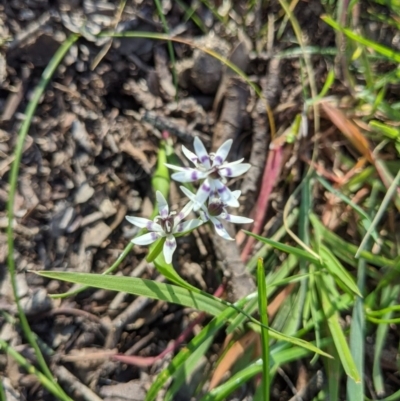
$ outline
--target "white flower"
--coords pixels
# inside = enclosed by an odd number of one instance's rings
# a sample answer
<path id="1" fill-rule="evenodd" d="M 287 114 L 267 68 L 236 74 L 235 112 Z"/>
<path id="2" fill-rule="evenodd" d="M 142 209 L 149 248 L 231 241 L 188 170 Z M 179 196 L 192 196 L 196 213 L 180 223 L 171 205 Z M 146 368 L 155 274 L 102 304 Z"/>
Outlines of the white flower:
<path id="1" fill-rule="evenodd" d="M 233 240 L 228 233 L 224 227 L 220 220 L 225 220 L 237 224 L 241 224 L 252 223 L 253 219 L 245 217 L 233 215 L 229 214 L 226 209 L 227 205 L 216 194 L 212 194 L 209 199 L 207 208 L 204 204 L 197 206 L 200 208 L 205 221 L 211 221 L 215 228 L 217 234 L 223 238 L 229 240 Z M 191 201 L 195 203 L 196 201 L 196 195 L 194 194 L 185 187 L 181 186 L 180 188 Z M 238 199 L 242 191 L 238 190 L 231 193 L 237 199 Z"/>
<path id="2" fill-rule="evenodd" d="M 176 247 L 176 242 L 175 235 L 190 231 L 204 223 L 198 219 L 194 219 L 183 222 L 182 221 L 191 211 L 193 207 L 193 203 L 189 202 L 176 216 L 176 212 L 169 212 L 169 208 L 164 196 L 157 190 L 156 197 L 160 215 L 156 216 L 153 221 L 145 218 L 129 216 L 125 218 L 132 224 L 140 228 L 146 228 L 149 232 L 139 237 L 132 239 L 131 242 L 138 245 L 148 245 L 154 242 L 159 238 L 166 237 L 166 238 L 163 248 L 163 252 L 165 260 L 169 265 L 172 261 L 172 257 Z"/>
<path id="3" fill-rule="evenodd" d="M 195 168 L 187 168 L 166 164 L 169 168 L 179 171 L 171 175 L 173 179 L 180 182 L 194 182 L 200 179 L 205 179 L 196 194 L 194 210 L 198 210 L 211 194 L 217 193 L 224 203 L 229 206 L 238 207 L 239 203 L 237 199 L 226 185 L 227 178 L 236 177 L 241 175 L 248 171 L 251 166 L 250 164 L 242 163 L 243 159 L 238 160 L 230 163 L 224 162 L 232 145 L 232 139 L 228 140 L 221 145 L 216 153 L 212 153 L 208 154 L 202 141 L 197 136 L 194 140 L 194 147 L 195 153 L 193 153 L 184 146 L 182 146 L 182 150 L 185 155 L 195 166 Z"/>

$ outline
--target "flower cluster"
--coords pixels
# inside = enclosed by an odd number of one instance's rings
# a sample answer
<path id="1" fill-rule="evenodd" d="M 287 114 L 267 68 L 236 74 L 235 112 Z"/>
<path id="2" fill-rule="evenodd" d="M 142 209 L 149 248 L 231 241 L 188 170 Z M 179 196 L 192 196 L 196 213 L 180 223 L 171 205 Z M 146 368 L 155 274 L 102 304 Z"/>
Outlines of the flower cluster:
<path id="1" fill-rule="evenodd" d="M 158 190 L 156 196 L 158 205 L 159 215 L 155 217 L 153 221 L 141 217 L 126 216 L 127 220 L 135 226 L 148 229 L 148 233 L 133 239 L 133 243 L 139 245 L 148 245 L 160 238 L 165 238 L 163 249 L 165 261 L 170 265 L 176 246 L 175 235 L 180 235 L 190 231 L 209 221 L 214 225 L 216 233 L 225 239 L 233 241 L 220 220 L 224 220 L 239 224 L 250 223 L 254 221 L 249 218 L 228 214 L 227 207 L 238 207 L 240 191 L 230 191 L 226 184 L 228 178 L 237 177 L 248 171 L 251 165 L 243 162 L 243 159 L 227 164 L 226 159 L 232 144 L 232 140 L 225 141 L 215 153 L 208 153 L 204 145 L 197 136 L 194 141 L 194 153 L 182 145 L 182 150 L 185 156 L 194 164 L 195 168 L 189 168 L 166 164 L 169 168 L 178 171 L 171 176 L 176 181 L 185 183 L 203 180 L 196 194 L 181 186 L 182 192 L 188 197 L 189 201 L 179 213 L 169 211 L 168 205 L 163 195 Z M 192 210 L 200 212 L 200 219 L 193 219 L 183 222 Z"/>

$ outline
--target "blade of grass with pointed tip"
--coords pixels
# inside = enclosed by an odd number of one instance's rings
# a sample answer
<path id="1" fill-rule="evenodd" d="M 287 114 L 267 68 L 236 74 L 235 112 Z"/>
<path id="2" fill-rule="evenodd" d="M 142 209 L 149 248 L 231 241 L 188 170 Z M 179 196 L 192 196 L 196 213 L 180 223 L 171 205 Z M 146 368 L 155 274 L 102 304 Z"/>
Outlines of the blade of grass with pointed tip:
<path id="1" fill-rule="evenodd" d="M 331 185 L 322 177 L 317 175 L 317 180 L 329 191 L 333 194 L 338 197 L 351 207 L 359 214 L 362 219 L 364 227 L 367 230 L 371 228 L 372 221 L 366 212 L 358 205 L 353 202 L 346 196 Z M 378 242 L 379 236 L 375 229 L 372 229 L 373 236 L 376 242 L 377 240 Z"/>
<path id="2" fill-rule="evenodd" d="M 256 268 L 257 264 L 259 258 L 265 258 L 268 251 L 272 250 L 272 246 L 268 244 L 265 244 L 256 252 L 246 264 L 246 268 L 251 272 Z M 299 213 L 299 209 L 295 208 L 292 212 L 288 217 L 287 222 L 286 221 L 288 227 L 292 227 L 296 223 Z M 272 240 L 278 242 L 286 235 L 286 230 L 285 226 L 281 226 L 271 237 Z"/>
<path id="3" fill-rule="evenodd" d="M 356 295 L 362 297 L 360 291 L 355 282 L 353 278 L 339 261 L 327 247 L 321 244 L 320 251 L 320 255 L 323 261 L 323 265 L 330 273 L 334 277 L 339 280 L 351 291 Z"/>
<path id="4" fill-rule="evenodd" d="M 287 341 L 293 344 L 301 346 L 321 355 L 329 357 L 329 355 L 311 344 L 301 339 L 285 335 L 265 326 L 247 313 L 233 304 L 217 298 L 194 287 L 196 291 L 190 291 L 185 288 L 176 286 L 133 277 L 109 276 L 98 274 L 63 272 L 40 271 L 35 273 L 43 277 L 51 278 L 104 289 L 123 292 L 130 294 L 143 296 L 194 308 L 212 315 L 216 316 L 227 308 L 232 308 L 238 312 L 244 314 L 249 320 L 257 325 L 261 325 L 270 331 L 270 336 L 276 339 Z"/>
<path id="5" fill-rule="evenodd" d="M 33 95 L 29 102 L 25 112 L 25 117 L 19 130 L 17 142 L 14 152 L 14 160 L 11 168 L 9 180 L 9 189 L 7 207 L 8 224 L 7 229 L 8 255 L 7 260 L 11 283 L 22 329 L 27 340 L 34 350 L 39 366 L 47 378 L 52 381 L 55 387 L 58 388 L 59 394 L 63 394 L 66 396 L 61 387 L 54 379 L 51 373 L 30 328 L 29 324 L 20 304 L 16 278 L 16 272 L 14 258 L 14 203 L 17 185 L 19 169 L 22 156 L 23 148 L 33 117 L 42 96 L 47 86 L 60 63 L 73 44 L 78 39 L 78 35 L 73 34 L 69 36 L 56 52 L 43 72 L 40 80 L 33 93 Z"/>
<path id="6" fill-rule="evenodd" d="M 360 245 L 356 253 L 355 257 L 358 258 L 361 252 L 364 248 L 372 233 L 375 232 L 375 229 L 382 217 L 385 212 L 386 214 L 388 205 L 397 190 L 397 187 L 400 180 L 400 170 L 396 176 L 385 195 L 377 212 Z"/>
<path id="7" fill-rule="evenodd" d="M 257 235 L 245 230 L 242 230 L 247 234 L 253 237 L 262 242 L 266 243 L 274 248 L 289 254 L 292 254 L 300 259 L 303 259 L 318 265 L 320 262 L 319 258 L 302 249 L 290 246 L 261 236 Z"/>
<path id="8" fill-rule="evenodd" d="M 316 215 L 310 214 L 310 219 L 314 227 L 318 228 L 325 244 L 328 245 L 335 255 L 342 260 L 354 267 L 356 267 L 356 262 L 354 256 L 357 250 L 356 246 L 344 240 L 336 234 L 325 228 Z M 364 258 L 368 262 L 376 265 L 380 267 L 395 267 L 395 261 L 380 255 L 375 255 L 365 250 L 360 252 L 360 257 Z"/>

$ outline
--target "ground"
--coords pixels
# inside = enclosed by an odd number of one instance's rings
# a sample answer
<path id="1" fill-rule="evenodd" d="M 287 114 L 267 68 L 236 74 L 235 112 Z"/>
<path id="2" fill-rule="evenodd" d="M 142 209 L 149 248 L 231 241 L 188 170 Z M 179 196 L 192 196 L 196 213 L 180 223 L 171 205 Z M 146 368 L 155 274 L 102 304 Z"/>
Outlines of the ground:
<path id="1" fill-rule="evenodd" d="M 42 349 L 52 373 L 73 400 L 142 400 L 157 374 L 169 364 L 174 352 L 165 352 L 162 358 L 150 359 L 166 350 L 200 315 L 194 309 L 101 289 L 88 289 L 68 298 L 50 298 L 48 294 L 60 294 L 77 288 L 68 283 L 33 274 L 41 270 L 102 273 L 116 261 L 138 230 L 124 219 L 126 215 L 151 216 L 154 203 L 155 175 L 160 152 L 166 150 L 169 163 L 189 164 L 182 153 L 182 144 L 193 151 L 193 140 L 197 135 L 212 152 L 228 139 L 233 139 L 230 161 L 243 158 L 253 166 L 245 176 L 232 181 L 232 188 L 242 190 L 238 214 L 255 219 L 255 226 L 226 227 L 237 240 L 229 243 L 216 236 L 211 225 L 179 239 L 173 263 L 179 274 L 191 284 L 211 294 L 219 289 L 225 300 L 236 301 L 256 290 L 251 256 L 262 246 L 237 228 L 243 228 L 272 238 L 282 226 L 288 199 L 295 210 L 301 199 L 295 190 L 314 161 L 311 157 L 318 139 L 319 160 L 313 167 L 330 183 L 339 185 L 351 168 L 347 162 L 359 157 L 360 148 L 342 135 L 334 117 L 339 105 L 343 113 L 355 107 L 354 94 L 347 84 L 336 33 L 320 16 L 336 10 L 332 2 L 298 1 L 293 16 L 299 23 L 313 75 L 311 81 L 291 22 L 278 1 L 201 2 L 169 1 L 157 1 L 13 0 L 0 4 L 0 173 L 1 225 L 6 230 L 8 223 L 6 206 L 10 192 L 10 179 L 23 124 L 29 117 L 28 108 L 41 82 L 47 85 L 39 99 L 22 150 L 13 209 L 14 264 L 21 306 Z M 0 337 L 37 367 L 36 358 L 21 329 L 7 263 L 10 247 L 6 233 L 0 233 Z M 10 354 L 0 353 L 0 373 L 9 400 L 57 400 L 39 381 L 36 373 L 26 371 Z M 321 185 L 314 190 L 315 209 L 326 226 L 352 244 L 358 244 L 357 228 L 345 204 L 338 206 Z M 301 390 L 301 378 L 316 379 L 322 370 L 322 361 L 312 366 L 299 360 L 294 364 L 282 367 L 270 396 L 275 400 L 294 400 L 291 382 Z M 146 247 L 133 246 L 114 274 L 165 281 L 151 262 L 146 262 Z M 396 45 L 396 30 L 368 19 L 371 12 L 361 5 L 355 10 L 370 39 L 392 48 Z M 323 116 L 316 128 L 315 109 L 304 110 L 305 99 L 311 98 L 312 83 L 319 94 L 333 69 L 337 77 L 331 88 L 334 102 L 319 109 Z M 221 352 L 226 334 L 220 333 L 202 361 L 202 368 L 210 373 Z M 396 364 L 389 355 L 383 367 L 388 374 L 387 395 L 399 386 Z M 199 382 L 195 375 L 188 378 L 174 399 L 190 400 Z M 254 379 L 229 396 L 230 400 L 251 399 L 258 382 Z M 171 181 L 169 201 L 175 211 L 186 203 L 178 184 Z M 70 46 L 50 79 L 41 81 L 60 46 Z M 398 331 L 390 330 L 385 352 L 396 351 Z M 128 32 L 150 32 L 160 37 L 116 37 Z M 117 353 L 142 357 L 128 363 L 111 357 Z M 276 310 L 291 292 L 291 288 L 275 299 Z M 211 319 L 207 316 L 194 325 L 195 334 Z M 384 7 L 371 1 L 362 4 L 383 13 Z M 398 95 L 398 84 L 388 88 L 388 97 Z M 232 71 L 224 60 L 236 65 L 245 75 Z M 322 383 L 310 395 L 303 394 L 303 400 L 310 399 L 322 388 Z M 168 43 L 160 36 L 167 32 L 176 40 Z M 189 335 L 176 348 L 180 349 L 193 337 Z M 399 213 L 392 212 L 394 228 Z M 294 123 L 302 118 L 301 129 Z M 381 71 L 388 67 L 382 60 Z"/>

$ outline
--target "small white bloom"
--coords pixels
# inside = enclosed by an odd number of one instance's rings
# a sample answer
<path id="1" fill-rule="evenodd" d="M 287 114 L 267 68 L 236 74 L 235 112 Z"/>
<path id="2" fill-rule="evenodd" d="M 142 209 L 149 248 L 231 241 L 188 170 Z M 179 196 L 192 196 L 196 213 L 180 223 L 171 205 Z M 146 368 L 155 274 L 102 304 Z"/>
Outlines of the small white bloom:
<path id="1" fill-rule="evenodd" d="M 164 196 L 157 190 L 156 197 L 160 215 L 156 216 L 153 221 L 145 218 L 130 216 L 126 216 L 126 219 L 132 224 L 140 228 L 146 228 L 149 232 L 139 237 L 132 239 L 131 242 L 138 245 L 148 245 L 154 242 L 159 238 L 166 237 L 166 238 L 163 248 L 163 252 L 165 260 L 169 265 L 172 261 L 172 257 L 176 247 L 176 242 L 175 235 L 190 231 L 200 226 L 203 222 L 198 219 L 194 219 L 183 222 L 182 221 L 191 211 L 193 207 L 193 203 L 191 201 L 177 214 L 174 212 L 169 212 L 169 208 Z"/>
<path id="2" fill-rule="evenodd" d="M 233 141 L 230 139 L 222 144 L 216 153 L 207 153 L 204 144 L 197 136 L 194 140 L 194 147 L 195 153 L 190 152 L 186 147 L 182 146 L 182 150 L 185 155 L 195 166 L 195 168 L 185 168 L 173 165 L 166 164 L 169 168 L 179 171 L 171 175 L 173 179 L 180 182 L 194 182 L 201 179 L 205 179 L 196 194 L 194 210 L 198 210 L 211 194 L 217 193 L 224 203 L 229 206 L 238 207 L 239 204 L 237 199 L 225 184 L 228 178 L 240 176 L 249 170 L 251 165 L 246 163 L 242 163 L 243 159 L 238 160 L 230 163 L 225 162 Z"/>
<path id="3" fill-rule="evenodd" d="M 216 233 L 225 239 L 229 240 L 233 240 L 228 233 L 224 227 L 220 220 L 225 220 L 237 224 L 241 224 L 252 223 L 253 219 L 245 217 L 233 215 L 229 214 L 226 209 L 227 205 L 223 201 L 217 194 L 213 194 L 209 199 L 207 208 L 204 204 L 197 206 L 201 209 L 201 213 L 204 217 L 204 221 L 211 221 L 215 227 Z M 180 188 L 191 201 L 196 202 L 196 195 L 194 194 L 185 187 L 181 186 Z M 237 190 L 232 192 L 232 195 L 237 199 L 240 197 L 241 191 Z"/>

